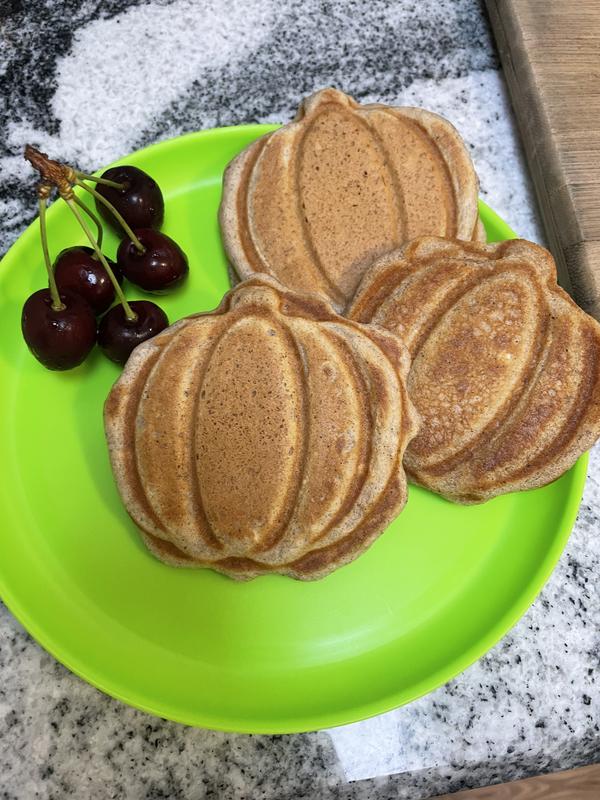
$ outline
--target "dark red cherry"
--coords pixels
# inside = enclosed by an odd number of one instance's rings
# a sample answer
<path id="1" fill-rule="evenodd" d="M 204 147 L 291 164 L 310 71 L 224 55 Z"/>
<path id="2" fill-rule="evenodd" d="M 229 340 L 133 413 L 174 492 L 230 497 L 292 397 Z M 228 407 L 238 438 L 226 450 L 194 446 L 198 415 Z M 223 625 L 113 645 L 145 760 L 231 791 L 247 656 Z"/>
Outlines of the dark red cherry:
<path id="1" fill-rule="evenodd" d="M 54 263 L 54 270 L 56 281 L 59 291 L 68 290 L 80 295 L 89 303 L 96 315 L 101 314 L 108 309 L 115 299 L 115 292 L 107 272 L 98 259 L 94 258 L 94 252 L 91 247 L 81 246 L 75 246 L 64 249 L 57 257 Z M 116 264 L 107 258 L 108 263 L 118 281 L 122 283 L 122 275 Z"/>
<path id="2" fill-rule="evenodd" d="M 189 270 L 187 257 L 176 242 L 161 232 L 148 228 L 133 230 L 136 236 L 144 247 L 144 251 L 140 251 L 130 239 L 124 239 L 119 246 L 117 254 L 117 263 L 126 278 L 141 288 L 147 291 L 161 291 L 173 288 L 184 280 Z"/>
<path id="3" fill-rule="evenodd" d="M 26 301 L 23 307 L 21 322 L 23 336 L 33 355 L 46 367 L 53 370 L 66 370 L 81 364 L 94 346 L 96 339 L 96 320 L 93 311 L 87 302 L 77 294 L 69 291 L 60 291 L 60 298 L 65 307 L 59 311 L 52 308 L 52 299 L 49 289 L 41 289 L 32 294 Z"/>
<path id="4" fill-rule="evenodd" d="M 162 223 L 164 215 L 164 202 L 161 190 L 158 185 L 147 173 L 133 166 L 121 166 L 107 169 L 100 177 L 122 184 L 123 188 L 119 189 L 101 184 L 96 184 L 96 191 L 112 204 L 132 228 L 159 228 Z M 104 204 L 96 199 L 96 208 L 99 213 L 121 237 L 125 232 Z"/>
<path id="5" fill-rule="evenodd" d="M 98 333 L 98 344 L 108 358 L 113 361 L 123 365 L 135 347 L 151 338 L 167 327 L 169 323 L 165 312 L 153 302 L 144 300 L 128 302 L 131 308 L 138 317 L 134 320 L 127 319 L 122 305 L 116 305 L 106 313 L 100 322 Z"/>

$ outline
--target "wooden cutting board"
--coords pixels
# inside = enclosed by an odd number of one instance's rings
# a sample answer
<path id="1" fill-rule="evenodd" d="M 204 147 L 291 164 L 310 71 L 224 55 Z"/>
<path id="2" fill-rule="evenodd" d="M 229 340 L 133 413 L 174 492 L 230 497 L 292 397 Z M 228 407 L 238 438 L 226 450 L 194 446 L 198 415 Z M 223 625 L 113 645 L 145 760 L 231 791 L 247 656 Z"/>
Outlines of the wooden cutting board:
<path id="1" fill-rule="evenodd" d="M 577 769 L 499 785 L 430 798 L 430 800 L 597 800 L 600 796 L 600 765 L 594 765 Z"/>
<path id="2" fill-rule="evenodd" d="M 550 248 L 557 263 L 560 282 L 586 311 L 600 319 L 600 0 L 485 0 L 538 198 Z"/>

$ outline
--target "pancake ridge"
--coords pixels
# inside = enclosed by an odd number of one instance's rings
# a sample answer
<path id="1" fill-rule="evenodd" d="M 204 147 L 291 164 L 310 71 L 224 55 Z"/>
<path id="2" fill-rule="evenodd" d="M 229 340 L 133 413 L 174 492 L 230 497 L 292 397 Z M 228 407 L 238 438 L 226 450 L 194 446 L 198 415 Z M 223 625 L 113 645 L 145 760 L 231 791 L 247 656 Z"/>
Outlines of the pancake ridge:
<path id="1" fill-rule="evenodd" d="M 360 467 L 351 474 L 354 479 L 351 495 L 345 494 L 339 502 L 337 512 L 327 520 L 321 511 L 321 528 L 315 531 L 313 522 L 311 528 L 305 531 L 304 535 L 310 538 L 311 544 L 319 541 L 338 525 L 351 506 L 359 489 L 363 482 L 366 471 L 365 452 L 369 439 L 359 421 L 357 426 L 358 442 L 356 449 L 363 455 L 358 457 Z M 320 447 L 314 437 L 323 438 L 323 433 L 318 432 L 316 422 L 323 404 L 315 400 L 315 392 L 311 390 L 311 384 L 307 369 L 306 397 L 310 399 L 306 406 L 309 418 L 305 440 L 306 453 L 310 452 L 313 460 Z M 302 533 L 301 513 L 307 509 L 317 507 L 319 498 L 309 495 L 311 476 L 306 474 L 302 483 L 294 515 L 291 520 L 290 534 Z M 368 413 L 368 405 L 363 401 L 366 394 L 362 379 L 351 359 L 352 354 L 347 350 L 346 355 L 347 363 L 342 364 L 342 369 L 347 369 L 353 382 L 350 393 L 362 406 L 364 411 Z M 325 328 L 321 344 L 330 347 L 330 359 L 339 354 L 344 343 L 337 341 Z M 322 365 L 323 372 L 334 377 L 340 370 L 340 363 L 329 360 Z M 340 452 L 345 450 L 345 441 L 338 436 L 335 446 Z M 324 489 L 330 489 L 329 484 L 335 485 L 335 477 L 327 476 Z M 313 371 L 317 374 L 318 368 L 315 362 Z M 310 361 L 305 355 L 305 366 Z M 331 514 L 331 501 L 327 513 Z M 310 418 L 314 416 L 315 422 Z"/>
<path id="2" fill-rule="evenodd" d="M 390 174 L 390 178 L 395 191 L 395 195 L 394 199 L 398 212 L 399 223 L 398 240 L 392 247 L 397 247 L 406 239 L 407 221 L 406 208 L 404 196 L 404 191 L 402 187 L 397 173 L 394 167 L 388 146 L 384 142 L 383 137 L 378 133 L 376 127 L 366 117 L 365 121 L 369 128 L 374 139 L 377 143 L 382 153 Z"/>
<path id="3" fill-rule="evenodd" d="M 259 260 L 258 265 L 246 265 L 240 271 L 243 277 L 248 277 L 257 272 L 268 272 L 285 283 L 290 270 L 297 269 L 298 264 L 304 265 L 297 288 L 307 291 L 315 285 L 321 287 L 328 280 L 311 253 L 312 243 L 305 235 L 303 216 L 297 202 L 297 172 L 299 165 L 297 141 L 301 129 L 294 123 L 269 135 L 269 141 L 255 162 L 249 181 L 247 227 Z M 331 291 L 338 292 L 332 284 Z M 224 198 L 221 207 L 226 207 Z"/>
<path id="4" fill-rule="evenodd" d="M 337 514 L 314 540 L 324 546 L 329 543 L 330 533 L 336 535 L 341 530 L 351 511 L 355 506 L 360 497 L 367 480 L 372 453 L 373 414 L 371 405 L 369 401 L 368 388 L 365 378 L 360 368 L 351 361 L 347 365 L 357 388 L 357 393 L 363 403 L 362 409 L 364 417 L 358 425 L 360 448 L 360 461 L 354 476 L 355 479 L 351 494 L 347 495 L 341 503 Z M 349 354 L 351 350 L 346 341 L 330 328 L 325 326 L 325 337 L 335 343 L 337 347 Z"/>
<path id="5" fill-rule="evenodd" d="M 189 454 L 190 466 L 190 472 L 192 479 L 190 483 L 193 500 L 196 510 L 208 534 L 210 544 L 218 550 L 223 550 L 223 545 L 212 528 L 206 514 L 203 503 L 198 476 L 197 466 L 196 462 L 198 457 L 197 448 L 190 448 Z M 198 406 L 199 400 L 202 394 L 204 380 L 209 363 L 215 349 L 218 344 L 220 337 L 215 337 L 209 349 L 204 361 L 198 364 L 196 371 L 197 375 L 197 391 L 194 399 L 190 421 L 190 439 L 192 421 L 197 419 L 198 415 Z"/>
<path id="6" fill-rule="evenodd" d="M 302 126 L 295 126 L 295 140 L 301 137 L 302 147 L 298 149 L 294 164 L 298 181 L 294 187 L 296 206 L 302 208 L 312 252 L 317 254 L 321 270 L 335 289 L 332 298 L 341 303 L 356 286 L 355 265 L 364 259 L 365 252 L 384 251 L 398 241 L 399 211 L 393 193 L 393 176 L 386 161 L 386 156 L 366 119 L 338 102 L 321 102 L 303 118 Z M 378 213 L 371 213 L 371 204 Z"/>
<path id="7" fill-rule="evenodd" d="M 401 118 L 405 124 L 410 123 L 413 127 L 425 141 L 429 141 L 435 150 L 438 163 L 444 174 L 447 183 L 450 188 L 455 202 L 458 200 L 456 188 L 452 180 L 452 176 L 450 168 L 446 160 L 438 143 L 434 137 L 430 137 L 426 128 L 415 119 L 411 119 L 408 114 L 398 114 L 395 109 L 382 107 L 383 111 L 396 119 Z M 451 212 L 447 205 L 444 202 L 445 224 L 447 238 L 455 237 L 458 229 L 458 221 Z M 403 111 L 409 112 L 408 108 Z"/>
<path id="8" fill-rule="evenodd" d="M 534 452 L 532 457 L 519 469 L 514 471 L 509 474 L 510 479 L 514 481 L 526 478 L 536 467 L 546 468 L 545 458 L 549 453 L 556 457 L 577 438 L 580 426 L 584 423 L 587 409 L 591 403 L 598 405 L 598 401 L 593 399 L 594 391 L 600 393 L 598 365 L 600 358 L 600 342 L 588 331 L 583 331 L 582 335 L 586 340 L 585 360 L 580 357 L 578 361 L 581 367 L 576 393 L 572 403 L 567 406 L 563 415 L 564 421 L 555 434 L 538 453 Z M 595 357 L 587 358 L 591 350 L 595 350 Z M 592 445 L 593 439 L 588 441 L 588 446 Z"/>
<path id="9" fill-rule="evenodd" d="M 340 303 L 343 299 L 338 287 L 327 272 L 317 251 L 310 232 L 307 219 L 303 205 L 300 188 L 301 182 L 300 175 L 304 150 L 304 143 L 307 135 L 319 117 L 315 117 L 312 121 L 300 134 L 296 133 L 295 140 L 295 150 L 297 155 L 294 161 L 295 165 L 294 173 L 295 187 L 296 210 L 306 248 L 310 254 L 328 293 Z"/>
<path id="10" fill-rule="evenodd" d="M 355 482 L 350 493 L 346 496 L 341 504 L 337 514 L 332 520 L 329 526 L 324 529 L 318 540 L 322 540 L 333 528 L 340 525 L 350 512 L 353 505 L 359 497 L 367 480 L 368 470 L 372 455 L 373 410 L 371 404 L 368 400 L 368 387 L 363 374 L 354 362 L 349 358 L 347 365 L 355 383 L 356 393 L 360 400 L 363 414 L 359 418 L 362 422 L 358 424 L 359 438 L 359 447 L 358 468 L 354 474 Z M 331 329 L 325 328 L 325 335 L 350 356 L 350 349 L 347 342 L 335 334 Z"/>
<path id="11" fill-rule="evenodd" d="M 197 369 L 162 375 L 164 365 L 172 355 L 172 349 L 178 348 L 194 335 L 194 326 L 203 322 L 191 320 L 164 346 L 147 377 L 138 402 L 135 444 L 137 471 L 141 485 L 154 487 L 152 497 L 146 492 L 147 499 L 163 529 L 171 528 L 171 534 L 178 546 L 193 555 L 195 538 L 189 539 L 189 532 L 205 540 L 205 545 L 218 550 L 220 546 L 208 524 L 201 503 L 197 504 L 193 489 L 195 468 L 183 445 L 189 438 L 190 423 L 181 419 L 181 407 L 184 397 L 193 396 Z M 153 427 L 143 422 L 147 417 L 152 418 L 152 398 L 162 398 L 161 382 L 168 378 L 169 403 L 160 405 L 160 423 Z M 178 497 L 177 484 L 190 487 L 191 491 L 186 491 L 179 503 L 173 503 L 173 498 Z M 150 450 L 154 457 L 141 459 L 137 455 L 145 449 Z M 168 431 L 171 446 L 167 448 L 163 445 Z M 176 465 L 168 466 L 175 459 Z"/>
<path id="12" fill-rule="evenodd" d="M 480 442 L 488 438 L 491 431 L 510 417 L 513 405 L 513 391 L 520 385 L 524 385 L 531 368 L 532 356 L 536 355 L 539 348 L 537 332 L 539 324 L 529 337 L 529 346 L 523 350 L 519 362 L 519 351 L 508 352 L 509 342 L 505 343 L 504 362 L 499 368 L 490 362 L 480 376 L 482 361 L 474 362 L 474 353 L 467 350 L 466 358 L 454 348 L 450 348 L 445 361 L 450 371 L 450 387 L 465 391 L 462 387 L 465 382 L 469 381 L 464 404 L 470 404 L 483 409 L 485 421 L 474 430 L 468 422 L 467 438 L 459 438 L 460 420 L 464 415 L 463 401 L 457 397 L 453 400 L 462 407 L 457 418 L 448 417 L 448 423 L 451 427 L 452 446 L 441 454 L 434 452 L 428 457 L 422 452 L 427 446 L 427 438 L 421 448 L 416 441 L 412 454 L 418 457 L 423 467 L 430 471 L 443 472 L 450 466 L 457 467 L 465 457 L 470 457 Z M 446 303 L 440 310 L 436 310 L 437 323 L 429 328 L 425 341 L 430 353 L 421 352 L 414 353 L 412 379 L 419 379 L 421 359 L 428 370 L 435 369 L 431 351 L 431 344 L 443 329 L 444 325 L 448 326 L 466 303 L 473 302 L 473 293 L 486 294 L 496 307 L 500 290 L 491 288 L 492 284 L 512 273 L 508 271 L 500 274 L 483 275 L 479 282 L 458 296 L 450 305 Z M 494 338 L 506 337 L 507 331 L 501 327 L 493 328 L 495 308 L 488 310 L 487 319 L 465 319 L 461 335 L 461 347 L 469 346 L 469 332 L 474 334 L 471 351 L 476 347 L 476 339 L 482 339 L 482 353 L 485 353 L 485 333 L 477 329 L 480 325 L 490 330 Z M 494 380 L 495 374 L 505 366 L 507 358 L 512 371 L 503 370 L 502 393 L 491 391 L 487 401 L 480 400 Z M 436 384 L 444 374 L 444 368 L 437 368 Z M 456 379 L 457 363 L 461 365 L 460 383 Z M 432 390 L 440 393 L 440 386 L 436 385 Z M 482 312 L 482 303 L 479 302 L 479 316 Z M 407 460 L 407 465 L 412 463 L 411 455 Z M 497 355 L 493 354 L 493 360 L 497 363 Z M 409 378 L 409 392 L 412 384 Z M 523 339 L 523 331 L 518 338 Z"/>
<path id="13" fill-rule="evenodd" d="M 142 485 L 137 467 L 135 443 L 135 420 L 139 405 L 139 396 L 137 391 L 128 392 L 128 388 L 143 391 L 147 377 L 160 354 L 160 350 L 156 345 L 156 336 L 153 349 L 149 350 L 143 363 L 137 371 L 133 372 L 131 378 L 118 387 L 107 400 L 104 410 L 105 420 L 110 417 L 116 421 L 111 427 L 107 439 L 111 461 L 117 458 L 122 459 L 131 478 L 130 484 L 124 484 L 119 486 L 123 502 L 134 522 L 138 519 L 159 538 L 166 535 L 161 522 L 155 513 Z M 134 365 L 140 358 L 135 352 L 131 357 Z"/>
<path id="14" fill-rule="evenodd" d="M 299 382 L 304 390 L 300 393 L 302 410 L 301 414 L 304 425 L 304 433 L 300 437 L 301 452 L 298 458 L 297 476 L 295 476 L 293 492 L 290 492 L 290 500 L 286 504 L 287 510 L 274 534 L 262 543 L 257 549 L 258 553 L 271 550 L 289 533 L 289 525 L 297 505 L 302 483 L 302 477 L 305 473 L 310 432 L 310 416 L 308 412 L 308 405 L 306 383 L 307 379 L 305 358 L 302 347 L 288 326 L 282 326 L 282 331 L 291 345 L 295 353 L 301 378 Z"/>
<path id="15" fill-rule="evenodd" d="M 247 148 L 245 160 L 241 160 L 238 165 L 241 185 L 241 190 L 235 204 L 236 212 L 236 224 L 229 226 L 221 225 L 222 230 L 227 229 L 232 237 L 239 237 L 237 245 L 243 251 L 248 262 L 257 268 L 261 261 L 248 227 L 249 215 L 249 208 L 248 185 L 255 168 L 257 161 L 272 134 L 266 134 Z M 246 224 L 240 224 L 243 219 Z M 224 186 L 224 194 L 226 190 Z"/>
<path id="16" fill-rule="evenodd" d="M 203 502 L 214 531 L 232 555 L 248 556 L 269 545 L 283 525 L 287 507 L 293 497 L 301 447 L 302 385 L 298 372 L 297 355 L 281 321 L 273 319 L 266 309 L 248 305 L 232 309 L 231 322 L 215 349 L 204 380 L 200 411 L 196 422 L 197 462 Z M 266 383 L 265 376 L 273 370 L 276 385 Z M 253 416 L 246 413 L 251 401 Z M 282 453 L 289 448 L 293 452 L 289 456 Z M 284 427 L 287 411 L 290 423 Z"/>

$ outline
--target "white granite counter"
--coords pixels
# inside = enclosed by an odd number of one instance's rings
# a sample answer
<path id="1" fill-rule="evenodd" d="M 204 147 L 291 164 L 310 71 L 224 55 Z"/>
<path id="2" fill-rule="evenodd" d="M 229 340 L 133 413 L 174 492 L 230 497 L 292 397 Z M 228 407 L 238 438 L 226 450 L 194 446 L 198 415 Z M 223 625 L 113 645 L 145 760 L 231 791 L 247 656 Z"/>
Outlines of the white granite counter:
<path id="1" fill-rule="evenodd" d="M 0 252 L 9 246 L 33 216 L 32 178 L 21 157 L 23 142 L 32 141 L 53 155 L 92 169 L 150 142 L 200 128 L 244 122 L 288 120 L 302 96 L 322 86 L 333 84 L 362 100 L 421 105 L 450 117 L 468 142 L 481 180 L 482 196 L 524 237 L 539 240 L 542 235 L 504 85 L 483 12 L 474 0 L 410 2 L 289 0 L 139 0 L 57 0 L 44 3 L 10 3 L 1 25 L 0 96 L 9 102 L 0 111 Z M 411 798 L 415 800 L 451 790 L 600 760 L 600 699 L 595 681 L 600 659 L 600 450 L 593 452 L 583 503 L 570 542 L 547 586 L 523 619 L 488 655 L 446 686 L 404 708 L 368 721 L 325 732 L 281 737 L 231 735 L 188 728 L 148 716 L 107 697 L 72 675 L 39 647 L 0 604 L 0 798 L 193 798 Z"/>

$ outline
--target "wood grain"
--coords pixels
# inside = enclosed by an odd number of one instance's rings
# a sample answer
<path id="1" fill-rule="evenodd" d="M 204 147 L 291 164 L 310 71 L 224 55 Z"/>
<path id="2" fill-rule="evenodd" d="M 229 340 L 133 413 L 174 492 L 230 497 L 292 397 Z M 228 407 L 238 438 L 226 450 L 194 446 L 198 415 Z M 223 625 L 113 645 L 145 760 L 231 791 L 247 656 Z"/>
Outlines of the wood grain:
<path id="1" fill-rule="evenodd" d="M 556 260 L 561 283 L 584 309 L 600 320 L 600 0 L 486 0 L 487 6 L 537 194 L 550 248 Z"/>
<path id="2" fill-rule="evenodd" d="M 600 796 L 600 764 L 581 768 L 499 785 L 440 796 L 430 800 L 598 800 Z"/>

